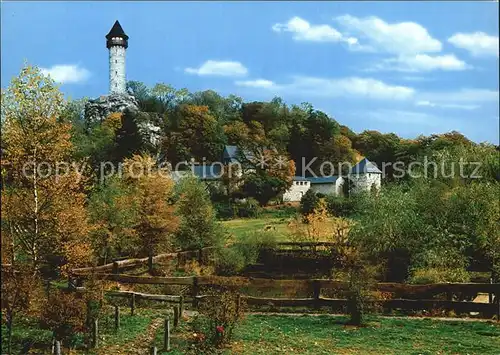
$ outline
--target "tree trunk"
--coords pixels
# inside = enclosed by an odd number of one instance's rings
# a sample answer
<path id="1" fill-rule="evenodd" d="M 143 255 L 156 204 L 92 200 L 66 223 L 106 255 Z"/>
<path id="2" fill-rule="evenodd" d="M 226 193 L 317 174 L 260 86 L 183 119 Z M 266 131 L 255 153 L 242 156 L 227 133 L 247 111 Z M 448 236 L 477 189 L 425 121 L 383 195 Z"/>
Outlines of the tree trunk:
<path id="1" fill-rule="evenodd" d="M 13 323 L 12 316 L 11 314 L 9 317 L 8 315 L 7 328 L 7 354 L 11 354 L 12 338 L 12 327 Z"/>

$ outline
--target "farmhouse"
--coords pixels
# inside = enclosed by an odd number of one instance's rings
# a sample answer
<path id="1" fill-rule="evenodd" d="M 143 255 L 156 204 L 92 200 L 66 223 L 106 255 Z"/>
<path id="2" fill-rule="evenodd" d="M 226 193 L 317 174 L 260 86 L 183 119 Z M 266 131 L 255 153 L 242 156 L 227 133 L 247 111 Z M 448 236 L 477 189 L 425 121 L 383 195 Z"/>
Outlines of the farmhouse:
<path id="1" fill-rule="evenodd" d="M 311 189 L 317 193 L 341 196 L 346 190 L 349 193 L 357 193 L 365 191 L 371 191 L 380 189 L 382 173 L 375 164 L 364 158 L 352 168 L 347 177 L 338 176 L 316 177 L 310 177 L 306 178 L 298 176 L 294 177 L 293 183 L 289 190 L 284 193 L 283 200 L 287 202 L 294 202 L 299 201 L 306 192 Z"/>
<path id="2" fill-rule="evenodd" d="M 375 164 L 364 158 L 354 166 L 346 177 L 340 176 L 312 177 L 294 176 L 291 187 L 283 195 L 283 202 L 295 202 L 300 201 L 303 195 L 310 189 L 319 194 L 340 196 L 346 193 L 358 193 L 364 191 L 371 191 L 380 189 L 382 173 Z M 174 172 L 174 181 L 184 176 L 191 174 L 197 177 L 207 183 L 217 185 L 222 175 L 222 169 L 223 165 L 239 163 L 241 164 L 243 171 L 236 171 L 239 176 L 252 170 L 248 168 L 242 160 L 252 160 L 253 156 L 251 152 L 243 151 L 236 146 L 226 145 L 223 150 L 222 163 L 216 163 L 209 165 L 193 165 L 189 171 L 179 172 Z"/>

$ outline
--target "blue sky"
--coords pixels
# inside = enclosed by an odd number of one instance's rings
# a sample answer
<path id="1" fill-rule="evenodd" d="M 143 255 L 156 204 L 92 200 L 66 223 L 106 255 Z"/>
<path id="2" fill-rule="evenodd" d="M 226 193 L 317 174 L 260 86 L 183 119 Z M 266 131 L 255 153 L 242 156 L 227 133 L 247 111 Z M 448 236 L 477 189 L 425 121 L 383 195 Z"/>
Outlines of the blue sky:
<path id="1" fill-rule="evenodd" d="M 95 97 L 108 92 L 108 55 L 104 38 L 117 18 L 130 38 L 127 53 L 127 79 L 141 81 L 151 86 L 159 82 L 194 91 L 212 89 L 224 95 L 234 93 L 246 100 L 267 100 L 279 95 L 288 103 L 309 102 L 357 132 L 369 129 L 396 133 L 407 138 L 453 130 L 458 130 L 473 140 L 499 143 L 498 2 L 490 2 L 193 2 L 95 2 L 2 2 L 1 69 L 1 84 L 4 89 L 13 76 L 17 75 L 25 60 L 42 68 L 61 84 L 61 90 L 70 98 Z"/>

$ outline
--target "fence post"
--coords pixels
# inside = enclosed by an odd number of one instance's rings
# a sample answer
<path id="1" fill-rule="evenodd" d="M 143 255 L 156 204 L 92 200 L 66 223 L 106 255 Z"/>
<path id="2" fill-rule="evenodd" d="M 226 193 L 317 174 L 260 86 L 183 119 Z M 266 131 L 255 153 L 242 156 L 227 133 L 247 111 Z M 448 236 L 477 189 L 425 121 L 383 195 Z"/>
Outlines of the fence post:
<path id="1" fill-rule="evenodd" d="M 99 344 L 98 329 L 98 318 L 94 319 L 94 320 L 92 332 L 92 344 L 94 348 L 98 348 Z"/>
<path id="2" fill-rule="evenodd" d="M 167 317 L 165 320 L 164 339 L 164 350 L 169 351 L 170 351 L 170 321 Z"/>
<path id="3" fill-rule="evenodd" d="M 153 254 L 152 250 L 150 250 L 148 256 L 148 271 L 151 276 L 153 272 Z"/>
<path id="4" fill-rule="evenodd" d="M 490 291 L 488 294 L 488 299 L 489 299 L 488 301 L 490 304 L 493 303 L 493 295 Z M 493 280 L 494 279 L 490 278 L 490 284 L 493 284 Z"/>
<path id="5" fill-rule="evenodd" d="M 150 354 L 153 355 L 157 355 L 157 348 L 158 347 L 154 346 L 152 348 L 151 346 Z"/>
<path id="6" fill-rule="evenodd" d="M 316 309 L 318 309 L 320 305 L 319 303 L 320 293 L 320 284 L 319 280 L 312 280 L 313 284 L 313 289 L 314 307 Z"/>
<path id="7" fill-rule="evenodd" d="M 198 262 L 200 266 L 203 265 L 203 251 L 204 250 L 200 249 L 198 251 Z"/>
<path id="8" fill-rule="evenodd" d="M 174 313 L 174 325 L 173 323 L 174 328 L 178 326 L 179 318 L 179 308 L 176 306 L 175 305 L 173 309 Z"/>
<path id="9" fill-rule="evenodd" d="M 131 316 L 134 316 L 136 303 L 135 294 L 136 293 L 132 293 L 132 295 L 130 303 L 130 312 Z"/>
<path id="10" fill-rule="evenodd" d="M 71 290 L 75 290 L 75 284 L 71 275 L 70 273 L 68 276 L 68 289 Z"/>
<path id="11" fill-rule="evenodd" d="M 241 307 L 241 294 L 239 293 L 237 294 L 236 305 L 236 315 L 240 315 L 239 314 Z"/>
<path id="12" fill-rule="evenodd" d="M 61 355 L 61 342 L 60 340 L 56 340 L 55 343 L 55 354 L 57 355 Z"/>
<path id="13" fill-rule="evenodd" d="M 497 321 L 498 322 L 500 322 L 500 292 L 498 292 L 495 294 L 496 304 Z"/>
<path id="14" fill-rule="evenodd" d="M 112 272 L 113 274 L 118 275 L 119 273 L 119 269 L 118 262 L 116 261 L 113 262 L 113 267 Z"/>
<path id="15" fill-rule="evenodd" d="M 120 327 L 120 310 L 118 305 L 115 305 L 115 316 L 114 320 L 115 330 L 116 332 Z"/>
<path id="16" fill-rule="evenodd" d="M 193 288 L 192 295 L 193 299 L 192 304 L 193 308 L 197 308 L 198 304 L 197 296 L 199 291 L 198 288 L 198 279 L 195 275 L 195 277 L 193 277 Z"/>
<path id="17" fill-rule="evenodd" d="M 184 303 L 184 299 L 183 296 L 180 296 L 179 303 L 179 317 L 182 318 L 183 314 Z"/>

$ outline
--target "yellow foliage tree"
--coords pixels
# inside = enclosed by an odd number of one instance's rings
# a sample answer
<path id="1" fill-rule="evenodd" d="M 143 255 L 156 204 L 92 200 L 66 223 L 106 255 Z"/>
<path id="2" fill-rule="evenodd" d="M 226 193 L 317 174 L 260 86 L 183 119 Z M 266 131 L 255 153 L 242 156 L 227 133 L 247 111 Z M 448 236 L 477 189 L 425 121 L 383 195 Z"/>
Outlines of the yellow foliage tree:
<path id="1" fill-rule="evenodd" d="M 65 104 L 62 94 L 51 79 L 42 75 L 37 67 L 26 66 L 21 71 L 20 75 L 13 79 L 7 90 L 2 93 L 2 109 L 3 129 L 2 142 L 3 154 L 2 167 L 7 176 L 2 195 L 2 232 L 3 243 L 11 246 L 9 255 L 14 262 L 17 254 L 23 254 L 30 260 L 32 268 L 36 270 L 53 255 L 69 260 L 72 249 L 64 248 L 65 243 L 85 243 L 89 228 L 84 204 L 85 200 L 82 185 L 85 180 L 69 162 L 71 156 L 72 146 L 70 139 L 70 124 L 60 117 Z"/>
<path id="2" fill-rule="evenodd" d="M 174 184 L 168 171 L 157 167 L 152 157 L 148 155 L 134 155 L 133 157 L 124 161 L 124 167 L 125 179 L 132 187 L 132 197 L 131 201 L 137 210 L 137 218 L 134 228 L 135 232 L 139 238 L 142 253 L 147 253 L 150 259 L 149 263 L 150 271 L 152 267 L 152 257 L 157 252 L 170 250 L 172 246 L 172 236 L 178 227 L 178 219 L 175 213 L 175 208 L 169 201 L 172 197 Z"/>

